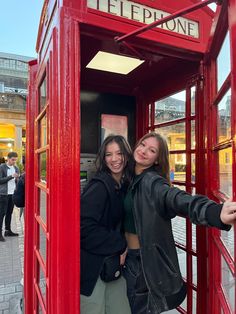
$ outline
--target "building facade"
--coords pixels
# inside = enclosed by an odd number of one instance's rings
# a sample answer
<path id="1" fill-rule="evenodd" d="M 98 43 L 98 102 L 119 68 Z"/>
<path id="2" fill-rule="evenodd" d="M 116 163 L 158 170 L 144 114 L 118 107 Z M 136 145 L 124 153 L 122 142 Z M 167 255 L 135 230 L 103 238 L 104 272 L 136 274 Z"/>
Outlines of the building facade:
<path id="1" fill-rule="evenodd" d="M 0 157 L 6 157 L 9 151 L 18 151 L 18 153 L 21 159 L 24 154 L 25 150 L 25 135 L 26 123 L 25 116 L 27 92 L 28 76 L 28 61 L 34 58 L 7 53 L 0 52 Z"/>

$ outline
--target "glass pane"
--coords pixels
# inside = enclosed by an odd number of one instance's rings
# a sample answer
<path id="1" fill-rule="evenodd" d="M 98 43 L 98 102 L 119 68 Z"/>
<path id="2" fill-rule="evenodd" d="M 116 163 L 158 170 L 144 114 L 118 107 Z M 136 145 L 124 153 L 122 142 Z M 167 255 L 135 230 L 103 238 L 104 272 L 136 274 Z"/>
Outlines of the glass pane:
<path id="1" fill-rule="evenodd" d="M 39 238 L 40 236 L 39 243 L 39 250 L 42 257 L 44 261 L 45 266 L 46 264 L 46 252 L 47 242 L 46 235 L 44 231 L 40 225 L 39 227 L 39 233 L 40 231 Z"/>
<path id="2" fill-rule="evenodd" d="M 195 102 L 196 98 L 195 97 L 196 92 L 196 88 L 197 87 L 193 86 L 190 91 L 191 93 L 191 114 L 192 116 L 195 115 Z"/>
<path id="3" fill-rule="evenodd" d="M 38 301 L 38 312 L 39 314 L 43 314 L 42 308 L 41 307 Z"/>
<path id="4" fill-rule="evenodd" d="M 40 147 L 42 147 L 46 145 L 47 143 L 47 120 L 46 113 L 40 121 L 39 120 L 40 136 Z"/>
<path id="5" fill-rule="evenodd" d="M 177 251 L 179 263 L 182 276 L 182 277 L 186 279 L 187 277 L 187 272 L 186 257 L 186 252 L 178 248 L 177 247 Z"/>
<path id="6" fill-rule="evenodd" d="M 192 224 L 192 248 L 195 252 L 196 250 L 196 225 L 194 224 Z"/>
<path id="7" fill-rule="evenodd" d="M 197 258 L 194 256 L 192 256 L 192 264 L 193 270 L 192 268 L 193 276 L 192 280 L 193 284 L 197 285 Z"/>
<path id="8" fill-rule="evenodd" d="M 173 185 L 181 190 L 186 191 L 186 187 L 183 185 L 179 185 L 175 184 Z"/>
<path id="9" fill-rule="evenodd" d="M 195 154 L 191 154 L 191 182 L 194 183 L 195 183 L 195 171 L 196 161 Z"/>
<path id="10" fill-rule="evenodd" d="M 222 265 L 221 269 L 222 279 L 222 286 L 224 291 L 226 295 L 227 300 L 229 303 L 233 314 L 234 312 L 235 314 L 235 280 L 223 257 L 221 257 Z"/>
<path id="11" fill-rule="evenodd" d="M 46 152 L 42 152 L 44 153 L 40 153 L 39 157 L 40 161 L 39 159 L 39 164 L 40 170 L 39 168 L 40 174 L 39 174 L 40 176 L 40 181 L 44 183 L 46 183 L 46 174 L 47 176 L 46 170 L 46 166 L 47 156 Z"/>
<path id="12" fill-rule="evenodd" d="M 39 109 L 41 112 L 44 107 L 45 107 L 47 98 L 46 82 L 46 77 L 45 77 L 41 85 L 40 84 L 39 93 Z"/>
<path id="13" fill-rule="evenodd" d="M 233 195 L 232 194 L 232 148 L 230 147 L 219 151 L 219 185 L 220 191 L 224 193 L 229 196 Z"/>
<path id="14" fill-rule="evenodd" d="M 186 311 L 183 313 L 187 313 L 187 295 L 184 300 L 180 306 L 180 307 Z M 177 313 L 179 314 L 181 312 L 178 311 Z M 171 312 L 170 312 L 171 314 L 173 313 Z"/>
<path id="15" fill-rule="evenodd" d="M 217 66 L 218 82 L 217 80 L 218 89 L 218 91 L 227 77 L 231 70 L 230 66 L 231 62 L 230 55 L 230 48 L 229 35 L 229 31 L 226 36 L 219 54 L 217 60 Z"/>
<path id="16" fill-rule="evenodd" d="M 191 149 L 195 149 L 196 147 L 196 143 L 195 132 L 196 134 L 195 129 L 195 120 L 191 121 Z"/>
<path id="17" fill-rule="evenodd" d="M 40 266 L 39 265 L 40 271 L 39 286 L 42 297 L 43 297 L 44 305 L 46 304 L 46 281 L 43 271 L 42 271 Z"/>
<path id="18" fill-rule="evenodd" d="M 187 92 L 183 91 L 176 94 L 170 96 L 161 100 L 155 102 L 155 124 L 161 123 L 163 122 L 170 121 L 182 118 L 186 117 L 185 116 L 185 105 L 186 93 Z"/>
<path id="19" fill-rule="evenodd" d="M 151 124 L 151 120 L 152 122 L 151 115 L 151 104 L 149 104 L 148 107 L 148 125 L 150 128 Z"/>
<path id="20" fill-rule="evenodd" d="M 217 131 L 218 139 L 217 137 L 218 142 L 222 142 L 231 137 L 231 89 L 229 89 L 222 99 L 218 105 L 218 122 Z"/>
<path id="21" fill-rule="evenodd" d="M 185 246 L 186 246 L 186 219 L 178 216 L 177 216 L 171 220 L 172 226 L 172 228 L 174 236 L 175 241 Z"/>
<path id="22" fill-rule="evenodd" d="M 40 200 L 39 209 L 39 214 L 41 218 L 44 222 L 46 225 L 47 221 L 47 207 L 46 198 L 47 194 L 43 190 L 39 189 L 39 202 Z"/>
<path id="23" fill-rule="evenodd" d="M 192 306 L 193 306 L 192 310 L 192 314 L 196 314 L 197 304 L 197 294 L 195 290 L 193 290 L 193 302 Z"/>
<path id="24" fill-rule="evenodd" d="M 234 226 L 229 232 L 223 231 L 221 231 L 221 240 L 222 240 L 224 244 L 227 248 L 233 259 L 234 257 Z"/>
<path id="25" fill-rule="evenodd" d="M 186 154 L 170 154 L 170 172 L 172 176 L 172 180 L 173 179 L 177 181 L 183 181 L 183 183 L 186 179 Z"/>
<path id="26" fill-rule="evenodd" d="M 170 151 L 171 150 L 185 150 L 186 146 L 185 127 L 185 123 L 179 123 L 169 126 L 156 128 L 155 131 L 156 133 L 160 133 L 163 137 L 164 136 L 167 141 L 167 143 Z"/>

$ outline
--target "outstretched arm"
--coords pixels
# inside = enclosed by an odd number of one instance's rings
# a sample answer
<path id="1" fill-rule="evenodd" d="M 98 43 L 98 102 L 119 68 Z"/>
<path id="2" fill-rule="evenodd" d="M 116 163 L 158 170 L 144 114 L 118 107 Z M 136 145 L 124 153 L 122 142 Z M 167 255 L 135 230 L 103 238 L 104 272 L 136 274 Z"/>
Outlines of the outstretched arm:
<path id="1" fill-rule="evenodd" d="M 236 202 L 233 202 L 232 199 L 230 199 L 226 201 L 225 202 L 223 205 L 220 216 L 221 221 L 225 224 L 234 224 L 236 221 Z"/>

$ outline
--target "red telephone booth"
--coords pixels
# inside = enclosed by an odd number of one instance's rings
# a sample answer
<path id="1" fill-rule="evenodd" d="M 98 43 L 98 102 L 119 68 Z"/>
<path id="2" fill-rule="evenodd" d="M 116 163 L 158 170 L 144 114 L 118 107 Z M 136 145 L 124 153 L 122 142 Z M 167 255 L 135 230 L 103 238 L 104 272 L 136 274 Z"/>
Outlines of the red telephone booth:
<path id="1" fill-rule="evenodd" d="M 80 191 L 93 172 L 93 159 L 104 136 L 111 131 L 123 132 L 133 146 L 136 139 L 148 131 L 154 130 L 166 136 L 170 151 L 171 179 L 175 185 L 191 193 L 205 194 L 220 202 L 231 196 L 235 198 L 236 188 L 236 169 L 235 155 L 236 133 L 236 52 L 234 44 L 236 39 L 236 1 L 191 0 L 173 1 L 133 0 L 81 0 L 50 0 L 45 2 L 42 11 L 37 42 L 38 59 L 30 63 L 29 94 L 27 112 L 27 138 L 25 252 L 25 314 L 46 313 L 50 314 L 79 313 L 80 245 Z M 235 265 L 235 228 L 228 233 L 192 225 L 186 218 L 178 217 L 173 220 L 173 228 L 183 277 L 187 284 L 187 298 L 179 308 L 171 312 L 206 314 L 235 313 L 236 308 Z M 214 11 L 209 7 L 213 2 Z M 114 64 L 115 68 L 106 67 Z"/>

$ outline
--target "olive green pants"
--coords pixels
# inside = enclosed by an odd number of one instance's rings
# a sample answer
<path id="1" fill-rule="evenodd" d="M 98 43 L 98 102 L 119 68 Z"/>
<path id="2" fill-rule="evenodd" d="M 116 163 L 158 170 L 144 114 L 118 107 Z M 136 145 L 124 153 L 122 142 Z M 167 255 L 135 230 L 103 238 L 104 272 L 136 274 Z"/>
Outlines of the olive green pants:
<path id="1" fill-rule="evenodd" d="M 107 283 L 103 282 L 99 277 L 96 284 L 94 289 L 92 295 L 88 297 L 83 295 L 80 296 L 81 305 L 80 307 L 80 314 L 131 314 L 129 303 L 127 296 L 126 285 L 125 279 L 122 277 L 117 280 Z"/>

